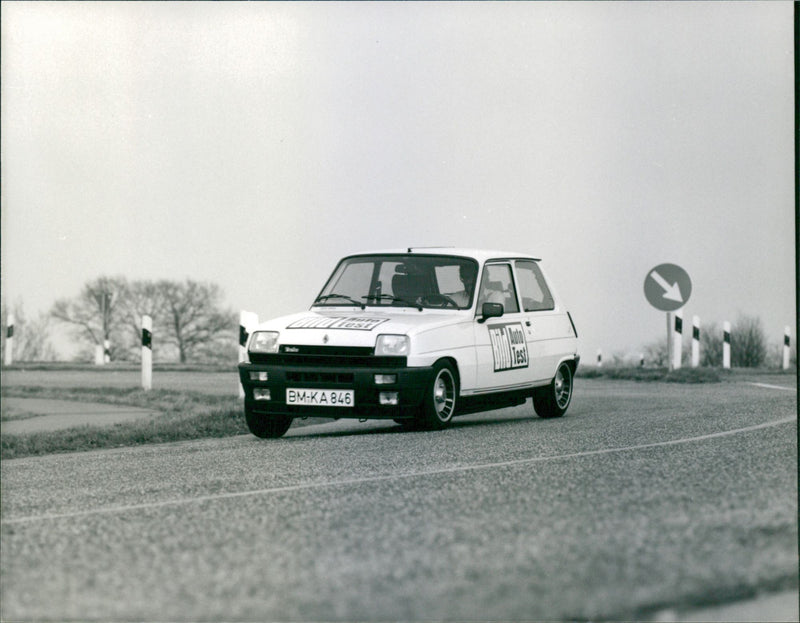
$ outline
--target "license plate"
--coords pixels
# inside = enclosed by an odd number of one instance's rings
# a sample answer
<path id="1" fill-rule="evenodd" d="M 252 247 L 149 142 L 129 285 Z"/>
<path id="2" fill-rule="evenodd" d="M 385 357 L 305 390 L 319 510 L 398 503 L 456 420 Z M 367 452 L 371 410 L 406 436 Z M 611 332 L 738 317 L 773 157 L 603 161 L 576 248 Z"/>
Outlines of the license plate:
<path id="1" fill-rule="evenodd" d="M 294 388 L 286 388 L 286 403 L 292 405 L 335 407 L 354 407 L 354 390 L 340 390 L 318 389 Z"/>

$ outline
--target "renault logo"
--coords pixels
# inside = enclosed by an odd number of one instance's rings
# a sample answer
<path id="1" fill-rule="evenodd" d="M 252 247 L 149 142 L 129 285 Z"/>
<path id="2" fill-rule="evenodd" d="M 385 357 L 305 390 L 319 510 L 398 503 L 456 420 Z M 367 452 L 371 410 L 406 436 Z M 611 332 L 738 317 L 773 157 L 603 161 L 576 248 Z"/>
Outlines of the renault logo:
<path id="1" fill-rule="evenodd" d="M 323 344 L 327 344 L 329 340 L 329 337 L 326 333 L 323 337 L 322 342 L 323 340 Z"/>

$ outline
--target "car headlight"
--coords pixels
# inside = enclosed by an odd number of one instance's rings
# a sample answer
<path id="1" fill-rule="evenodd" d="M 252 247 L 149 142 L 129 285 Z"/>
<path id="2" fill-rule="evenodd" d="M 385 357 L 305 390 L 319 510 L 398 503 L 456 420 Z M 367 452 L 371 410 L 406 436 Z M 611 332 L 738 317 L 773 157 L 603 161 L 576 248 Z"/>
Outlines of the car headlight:
<path id="1" fill-rule="evenodd" d="M 278 353 L 278 346 L 279 332 L 271 331 L 258 331 L 253 334 L 248 348 L 249 352 L 258 353 Z"/>
<path id="2" fill-rule="evenodd" d="M 378 336 L 376 343 L 375 352 L 375 356 L 401 356 L 408 355 L 410 348 L 410 341 L 407 335 L 382 334 Z"/>

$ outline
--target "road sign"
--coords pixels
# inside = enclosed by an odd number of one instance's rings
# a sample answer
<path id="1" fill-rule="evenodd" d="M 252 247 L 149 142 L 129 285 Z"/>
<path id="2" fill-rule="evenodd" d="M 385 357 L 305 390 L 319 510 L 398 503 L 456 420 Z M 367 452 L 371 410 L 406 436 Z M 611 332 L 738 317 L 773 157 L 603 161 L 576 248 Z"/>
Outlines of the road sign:
<path id="1" fill-rule="evenodd" d="M 648 272 L 644 282 L 644 292 L 647 299 L 656 309 L 668 312 L 676 310 L 684 306 L 690 297 L 692 286 L 690 277 L 684 269 L 674 264 L 664 263 L 655 267 Z"/>

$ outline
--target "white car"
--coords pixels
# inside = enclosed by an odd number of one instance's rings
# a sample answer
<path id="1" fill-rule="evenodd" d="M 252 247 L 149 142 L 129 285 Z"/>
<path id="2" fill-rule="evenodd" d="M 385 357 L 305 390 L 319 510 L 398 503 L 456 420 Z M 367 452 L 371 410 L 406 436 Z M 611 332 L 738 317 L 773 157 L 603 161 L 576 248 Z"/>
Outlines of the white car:
<path id="1" fill-rule="evenodd" d="M 540 267 L 539 259 L 525 254 L 469 249 L 413 248 L 348 256 L 341 260 L 308 311 L 267 321 L 253 330 L 247 343 L 248 360 L 238 366 L 245 395 L 245 416 L 250 432 L 259 437 L 281 437 L 296 417 L 388 419 L 407 427 L 444 428 L 456 415 L 524 403 L 529 396 L 539 417 L 558 417 L 565 413 L 571 401 L 574 374 L 578 364 L 577 333 L 572 318 Z"/>

